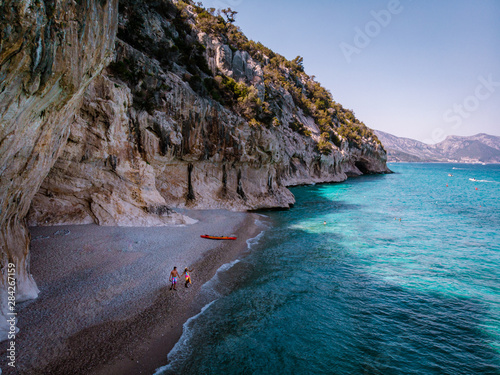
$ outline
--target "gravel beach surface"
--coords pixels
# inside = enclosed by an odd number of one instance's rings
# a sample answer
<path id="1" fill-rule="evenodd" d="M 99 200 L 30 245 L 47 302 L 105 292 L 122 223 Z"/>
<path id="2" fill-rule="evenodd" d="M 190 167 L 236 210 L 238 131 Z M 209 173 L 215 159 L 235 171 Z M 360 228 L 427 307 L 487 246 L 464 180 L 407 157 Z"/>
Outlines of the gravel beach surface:
<path id="1" fill-rule="evenodd" d="M 182 324 L 202 308 L 196 301 L 201 285 L 210 279 L 221 265 L 235 259 L 247 249 L 246 240 L 254 237 L 263 229 L 257 226 L 255 214 L 217 210 L 183 210 L 184 214 L 198 220 L 196 224 L 174 227 L 102 227 L 95 225 L 44 227 L 31 227 L 31 270 L 40 290 L 38 299 L 17 305 L 19 332 L 16 336 L 16 369 L 9 368 L 5 362 L 7 345 L 0 347 L 0 367 L 4 374 L 151 374 L 157 368 L 165 364 L 167 355 L 182 333 Z M 193 281 L 191 288 L 185 288 L 182 277 L 176 291 L 170 290 L 169 273 L 175 265 L 182 274 L 185 267 L 195 268 L 191 274 Z M 216 241 L 199 238 L 203 234 L 238 236 L 237 241 Z"/>

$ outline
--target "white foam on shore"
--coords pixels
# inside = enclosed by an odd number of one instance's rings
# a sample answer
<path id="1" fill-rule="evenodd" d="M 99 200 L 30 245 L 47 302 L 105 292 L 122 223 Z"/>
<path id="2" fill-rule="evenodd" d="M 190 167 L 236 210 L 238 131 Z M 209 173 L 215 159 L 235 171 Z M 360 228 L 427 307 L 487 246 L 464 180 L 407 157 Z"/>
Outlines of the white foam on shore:
<path id="1" fill-rule="evenodd" d="M 216 287 L 220 280 L 219 278 L 219 274 L 230 269 L 241 260 L 237 259 L 233 261 L 222 265 L 216 272 L 214 276 L 201 287 L 201 291 L 212 298 L 220 298 L 223 294 L 218 291 Z"/>
<path id="2" fill-rule="evenodd" d="M 202 291 L 213 298 L 218 298 L 222 297 L 224 293 L 217 290 L 217 286 L 221 287 L 220 283 L 220 273 L 227 271 L 240 262 L 240 258 L 219 267 L 214 276 L 201 287 Z M 248 250 L 251 250 L 260 240 L 264 234 L 265 230 L 262 230 L 258 235 L 252 238 L 246 240 Z M 255 225 L 262 227 L 268 227 L 267 225 L 259 220 L 255 220 Z"/>
<path id="3" fill-rule="evenodd" d="M 246 241 L 248 249 L 251 250 L 253 246 L 254 246 L 259 243 L 265 232 L 265 230 L 263 230 L 255 237 L 251 238 Z M 261 223 L 257 223 L 258 221 L 257 219 L 256 222 L 256 224 L 260 224 Z"/>
<path id="4" fill-rule="evenodd" d="M 219 267 L 214 276 L 214 279 L 220 271 L 221 272 L 225 271 L 229 269 L 239 262 L 241 261 L 238 259 L 237 259 L 233 261 L 222 265 L 222 266 Z M 213 279 L 212 277 L 211 281 Z"/>
<path id="5" fill-rule="evenodd" d="M 232 268 L 236 264 L 240 262 L 238 258 L 234 261 L 224 264 L 218 268 L 214 276 L 201 287 L 202 291 L 205 295 L 210 296 L 213 300 L 204 306 L 199 313 L 188 319 L 183 325 L 183 332 L 179 340 L 168 354 L 167 358 L 170 363 L 157 369 L 154 375 L 160 375 L 164 374 L 168 371 L 174 371 L 173 366 L 177 363 L 181 362 L 187 358 L 189 354 L 189 343 L 194 334 L 194 330 L 189 324 L 204 314 L 206 310 L 223 295 L 216 290 L 216 287 L 219 281 L 219 274 Z"/>
<path id="6" fill-rule="evenodd" d="M 179 340 L 168 354 L 167 358 L 170 363 L 164 366 L 159 368 L 155 371 L 154 375 L 162 375 L 167 373 L 167 371 L 174 371 L 174 366 L 179 363 L 188 358 L 189 354 L 189 343 L 194 334 L 194 330 L 191 326 L 191 322 L 192 322 L 204 314 L 207 309 L 220 298 L 224 295 L 217 290 L 217 287 L 220 281 L 219 277 L 220 273 L 228 271 L 235 265 L 239 263 L 240 259 L 235 260 L 221 265 L 217 270 L 214 276 L 201 287 L 201 292 L 213 300 L 204 306 L 199 313 L 187 320 L 183 325 L 183 332 Z M 257 226 L 265 228 L 256 236 L 247 240 L 246 241 L 248 249 L 251 250 L 255 245 L 259 243 L 269 225 L 257 219 L 256 218 L 255 223 Z"/>
<path id="7" fill-rule="evenodd" d="M 203 307 L 199 313 L 192 317 L 187 320 L 183 325 L 183 332 L 181 337 L 175 345 L 167 356 L 167 358 L 170 362 L 170 363 L 157 369 L 153 375 L 160 375 L 165 374 L 165 372 L 169 370 L 173 370 L 173 365 L 178 362 L 183 360 L 187 355 L 188 352 L 187 349 L 189 346 L 189 342 L 193 335 L 194 330 L 190 328 L 190 323 L 196 319 L 204 313 L 211 305 L 218 300 L 214 300 Z"/>

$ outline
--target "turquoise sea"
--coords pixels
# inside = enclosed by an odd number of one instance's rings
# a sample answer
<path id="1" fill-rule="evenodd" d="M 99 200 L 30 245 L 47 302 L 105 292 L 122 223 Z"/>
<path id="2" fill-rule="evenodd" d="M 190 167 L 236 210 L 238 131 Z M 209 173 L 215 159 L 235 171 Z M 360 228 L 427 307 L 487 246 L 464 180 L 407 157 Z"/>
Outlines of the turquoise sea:
<path id="1" fill-rule="evenodd" d="M 297 201 L 290 211 L 262 212 L 263 233 L 251 242 L 251 251 L 240 260 L 224 266 L 204 288 L 204 310 L 185 324 L 182 338 L 168 356 L 169 364 L 156 374 L 473 374 L 500 374 L 500 165 L 440 164 L 389 164 L 394 174 L 351 178 L 345 183 L 297 187 L 292 189 Z"/>

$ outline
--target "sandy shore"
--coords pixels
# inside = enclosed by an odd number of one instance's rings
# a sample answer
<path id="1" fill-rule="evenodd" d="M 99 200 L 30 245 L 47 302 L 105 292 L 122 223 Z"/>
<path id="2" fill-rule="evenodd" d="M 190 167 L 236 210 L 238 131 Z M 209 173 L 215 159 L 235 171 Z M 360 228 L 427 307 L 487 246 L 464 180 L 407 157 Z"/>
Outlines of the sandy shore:
<path id="1" fill-rule="evenodd" d="M 127 228 L 123 227 L 100 227 L 95 225 L 42 227 L 32 228 L 31 271 L 41 291 L 38 299 L 18 305 L 19 333 L 16 337 L 16 372 L 6 366 L 6 344 L 0 344 L 0 366 L 4 374 L 135 374 L 152 374 L 154 370 L 167 362 L 167 355 L 182 333 L 182 324 L 190 317 L 199 312 L 201 306 L 196 301 L 201 285 L 210 279 L 221 265 L 234 259 L 247 249 L 246 240 L 255 236 L 262 230 L 255 223 L 256 214 L 230 212 L 218 210 L 184 212 L 199 221 L 194 225 L 180 227 Z M 187 266 L 195 269 L 192 273 L 193 285 L 186 289 L 181 283 L 175 291 L 169 290 L 168 276 L 174 265 L 181 271 Z M 201 239 L 200 234 L 237 235 L 237 241 L 214 241 Z"/>

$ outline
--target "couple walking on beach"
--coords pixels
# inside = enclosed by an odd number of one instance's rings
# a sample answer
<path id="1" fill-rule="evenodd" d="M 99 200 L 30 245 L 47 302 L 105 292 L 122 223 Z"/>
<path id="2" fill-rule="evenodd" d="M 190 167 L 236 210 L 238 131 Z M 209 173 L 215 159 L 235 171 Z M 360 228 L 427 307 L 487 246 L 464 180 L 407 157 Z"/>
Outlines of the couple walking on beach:
<path id="1" fill-rule="evenodd" d="M 180 276 L 179 275 L 177 269 L 177 267 L 174 267 L 170 274 L 169 280 L 172 284 L 170 288 L 171 291 L 173 289 L 176 290 L 177 281 Z M 187 288 L 189 284 L 192 284 L 190 274 L 188 274 L 194 270 L 192 269 L 190 270 L 186 267 L 184 271 L 181 276 L 185 276 L 185 287 Z"/>

